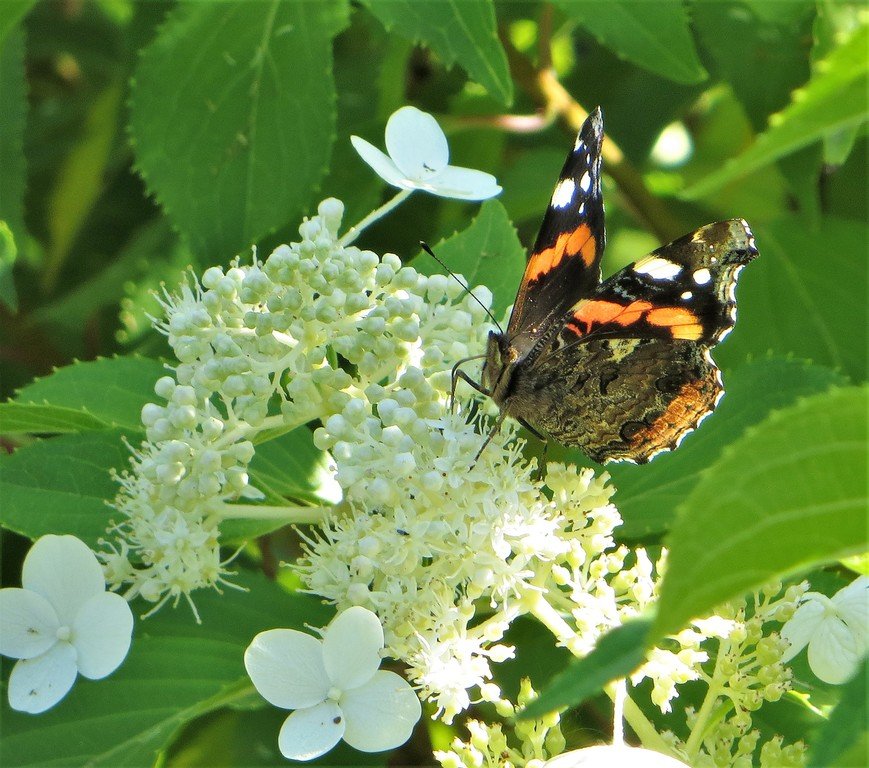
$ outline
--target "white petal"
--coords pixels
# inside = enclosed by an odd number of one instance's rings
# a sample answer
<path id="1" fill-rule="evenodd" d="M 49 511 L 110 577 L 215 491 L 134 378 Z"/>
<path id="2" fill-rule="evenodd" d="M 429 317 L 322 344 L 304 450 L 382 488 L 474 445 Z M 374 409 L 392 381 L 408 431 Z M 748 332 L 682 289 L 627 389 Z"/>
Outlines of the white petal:
<path id="1" fill-rule="evenodd" d="M 45 653 L 57 640 L 56 632 L 60 625 L 55 610 L 43 596 L 29 590 L 14 588 L 0 589 L 0 654 L 18 659 L 29 659 Z"/>
<path id="2" fill-rule="evenodd" d="M 72 535 L 45 535 L 36 541 L 26 556 L 22 571 L 22 586 L 40 594 L 48 600 L 57 612 L 60 624 L 71 626 L 78 611 L 85 602 L 93 596 L 105 591 L 105 582 L 103 572 L 95 555 L 82 541 Z"/>
<path id="3" fill-rule="evenodd" d="M 321 641 L 307 634 L 292 629 L 273 629 L 258 634 L 245 651 L 244 661 L 246 670 L 258 692 L 270 703 L 280 708 L 295 709 L 310 707 L 321 702 L 326 698 L 330 685 L 323 663 L 323 654 Z"/>
<path id="4" fill-rule="evenodd" d="M 283 756 L 291 759 L 304 761 L 316 758 L 331 750 L 338 742 L 344 733 L 345 723 L 341 710 L 334 701 L 324 701 L 315 706 L 297 710 L 286 719 L 280 731 L 278 741 L 279 748 Z"/>
<path id="5" fill-rule="evenodd" d="M 8 696 L 10 705 L 13 709 L 34 714 L 43 712 L 56 704 L 68 693 L 76 679 L 77 673 L 74 648 L 67 642 L 59 642 L 44 654 L 35 658 L 17 662 L 10 675 L 8 686 Z"/>
<path id="6" fill-rule="evenodd" d="M 869 631 L 869 577 L 861 576 L 849 585 L 838 592 L 831 600 L 836 607 L 839 615 L 860 638 L 865 648 Z"/>
<path id="7" fill-rule="evenodd" d="M 351 139 L 351 143 L 361 157 L 377 174 L 391 185 L 406 189 L 415 188 L 415 184 L 404 176 L 389 156 L 364 139 L 354 135 Z"/>
<path id="8" fill-rule="evenodd" d="M 447 166 L 449 159 L 449 150 L 447 140 L 441 128 L 433 116 L 411 106 L 401 108 L 392 114 L 387 123 L 385 131 L 385 140 L 388 153 L 403 174 L 412 180 L 421 180 L 440 172 Z"/>
<path id="9" fill-rule="evenodd" d="M 438 175 L 428 180 L 420 188 L 438 196 L 468 200 L 483 200 L 493 197 L 502 191 L 495 177 L 490 174 L 474 169 L 452 166 L 448 166 Z"/>
<path id="10" fill-rule="evenodd" d="M 90 679 L 101 679 L 112 673 L 123 661 L 129 650 L 133 626 L 133 616 L 127 601 L 116 593 L 104 592 L 91 598 L 80 610 L 72 627 L 71 641 L 77 652 L 77 665 L 80 673 Z"/>
<path id="11" fill-rule="evenodd" d="M 392 749 L 407 741 L 421 715 L 421 703 L 410 686 L 401 676 L 389 671 L 378 671 L 368 683 L 345 693 L 340 702 L 346 723 L 344 739 L 349 745 L 363 752 L 374 752 Z"/>
<path id="12" fill-rule="evenodd" d="M 378 669 L 381 661 L 380 652 L 385 644 L 382 626 L 376 614 L 360 606 L 352 606 L 336 616 L 325 631 L 323 641 L 323 660 L 327 674 L 333 685 L 343 690 L 353 689 L 369 681 Z"/>
<path id="13" fill-rule="evenodd" d="M 798 654 L 809 642 L 812 638 L 824 619 L 826 608 L 821 599 L 827 599 L 815 593 L 809 593 L 804 597 L 805 601 L 797 609 L 793 616 L 782 627 L 781 636 L 791 644 L 782 657 L 782 661 L 786 663 Z"/>
<path id="14" fill-rule="evenodd" d="M 611 745 L 589 747 L 564 753 L 544 763 L 543 768 L 620 768 L 625 765 L 634 768 L 686 768 L 686 764 L 666 755 L 646 749 Z"/>
<path id="15" fill-rule="evenodd" d="M 823 622 L 810 641 L 807 655 L 810 668 L 818 678 L 830 684 L 841 684 L 850 679 L 856 671 L 862 657 L 862 645 L 859 639 L 844 622 L 835 617 L 828 617 Z"/>

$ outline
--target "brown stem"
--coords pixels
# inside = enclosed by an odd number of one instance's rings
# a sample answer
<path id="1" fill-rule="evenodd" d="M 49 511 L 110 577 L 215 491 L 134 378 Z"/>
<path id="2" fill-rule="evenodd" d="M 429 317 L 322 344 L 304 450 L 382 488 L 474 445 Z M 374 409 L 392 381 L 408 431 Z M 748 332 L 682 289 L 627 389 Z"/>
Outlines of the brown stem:
<path id="1" fill-rule="evenodd" d="M 639 221 L 665 243 L 684 233 L 685 228 L 679 220 L 673 216 L 665 205 L 648 190 L 641 175 L 611 138 L 606 137 L 602 149 L 605 171 L 615 181 L 627 203 Z M 501 39 L 507 54 L 511 72 L 515 82 L 537 102 L 541 104 L 546 113 L 559 119 L 574 133 L 579 130 L 588 113 L 569 93 L 559 81 L 551 68 L 535 68 L 529 59 L 514 47 L 502 30 Z"/>

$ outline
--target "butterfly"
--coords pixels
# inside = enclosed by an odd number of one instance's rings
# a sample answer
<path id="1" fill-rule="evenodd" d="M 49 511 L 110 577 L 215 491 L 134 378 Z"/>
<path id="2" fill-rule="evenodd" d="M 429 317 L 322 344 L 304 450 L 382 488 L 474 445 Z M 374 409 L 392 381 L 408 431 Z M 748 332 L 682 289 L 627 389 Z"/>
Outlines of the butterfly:
<path id="1" fill-rule="evenodd" d="M 758 255 L 751 229 L 743 219 L 733 219 L 709 224 L 664 246 L 601 282 L 600 264 L 606 241 L 601 180 L 602 115 L 599 107 L 585 120 L 560 174 L 520 284 L 506 332 L 490 331 L 480 385 L 459 369 L 456 374 L 493 399 L 501 411 L 496 427 L 509 415 L 539 437 L 580 449 L 595 462 L 624 461 L 645 463 L 658 454 L 673 449 L 715 409 L 724 392 L 720 373 L 709 351 L 732 330 L 736 317 L 735 287 L 740 270 Z"/>

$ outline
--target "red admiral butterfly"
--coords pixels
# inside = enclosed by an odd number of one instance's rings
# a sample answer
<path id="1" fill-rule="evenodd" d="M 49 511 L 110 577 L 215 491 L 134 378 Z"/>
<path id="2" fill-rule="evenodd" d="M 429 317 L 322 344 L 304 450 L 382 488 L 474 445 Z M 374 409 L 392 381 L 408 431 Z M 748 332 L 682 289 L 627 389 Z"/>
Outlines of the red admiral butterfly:
<path id="1" fill-rule="evenodd" d="M 567 159 L 553 193 L 518 291 L 506 333 L 490 332 L 481 387 L 460 370 L 455 374 L 493 398 L 501 412 L 498 424 L 509 415 L 540 437 L 548 436 L 567 446 L 576 446 L 596 462 L 625 460 L 644 464 L 660 452 L 674 449 L 717 405 L 724 391 L 720 374 L 709 352 L 733 327 L 736 314 L 735 287 L 739 271 L 758 255 L 749 225 L 741 218 L 709 224 L 663 247 L 601 282 L 600 263 L 605 244 L 604 211 L 600 182 L 603 123 L 599 107 L 586 120 Z"/>

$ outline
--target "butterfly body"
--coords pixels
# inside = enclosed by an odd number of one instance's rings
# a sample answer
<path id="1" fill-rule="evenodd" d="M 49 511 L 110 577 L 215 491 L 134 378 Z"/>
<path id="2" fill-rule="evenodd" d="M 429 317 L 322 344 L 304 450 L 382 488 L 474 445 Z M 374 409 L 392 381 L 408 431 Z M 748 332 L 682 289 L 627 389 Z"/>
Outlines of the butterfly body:
<path id="1" fill-rule="evenodd" d="M 731 330 L 735 321 L 735 285 L 740 269 L 758 255 L 749 227 L 741 218 L 710 224 L 663 247 L 601 282 L 599 265 L 605 239 L 603 203 L 600 188 L 600 148 L 604 132 L 599 109 L 587 119 L 565 164 L 523 277 L 507 331 L 490 333 L 482 385 L 505 415 L 516 419 L 537 434 L 580 449 L 597 462 L 626 460 L 642 463 L 664 450 L 671 450 L 713 410 L 723 393 L 722 379 L 709 350 Z"/>

